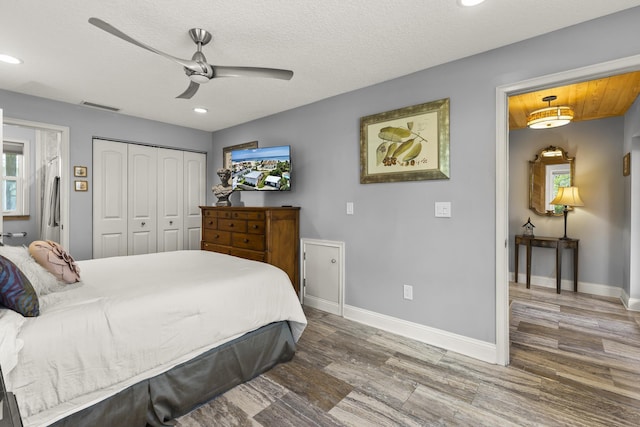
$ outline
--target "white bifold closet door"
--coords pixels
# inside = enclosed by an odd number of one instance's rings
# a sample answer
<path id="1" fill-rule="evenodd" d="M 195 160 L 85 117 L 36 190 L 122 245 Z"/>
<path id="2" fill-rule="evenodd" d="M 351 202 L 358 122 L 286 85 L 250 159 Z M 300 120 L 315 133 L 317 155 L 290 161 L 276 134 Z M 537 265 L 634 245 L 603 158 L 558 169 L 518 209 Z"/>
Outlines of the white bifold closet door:
<path id="1" fill-rule="evenodd" d="M 196 153 L 98 139 L 94 139 L 94 173 L 93 180 L 94 204 L 93 257 L 97 258 L 200 248 L 201 219 L 199 206 L 205 203 L 206 154 Z"/>
<path id="2" fill-rule="evenodd" d="M 147 254 L 157 252 L 157 229 L 158 219 L 157 208 L 158 184 L 157 179 L 158 163 L 157 150 L 152 147 L 130 144 L 126 144 L 128 151 L 128 172 L 127 177 L 128 183 L 127 202 L 128 208 L 127 255 Z M 108 179 L 111 179 L 111 174 L 107 170 Z"/>
<path id="3" fill-rule="evenodd" d="M 127 144 L 101 140 L 94 140 L 93 154 L 93 258 L 109 257 L 127 254 L 128 242 L 128 189 L 128 155 Z"/>
<path id="4" fill-rule="evenodd" d="M 183 198 L 184 185 L 183 156 L 183 151 L 164 149 L 158 149 L 158 168 L 157 175 L 158 187 L 157 196 L 158 225 L 157 230 L 158 240 L 157 244 L 158 252 L 181 250 L 184 246 L 183 231 L 183 211 L 184 207 Z"/>
<path id="5" fill-rule="evenodd" d="M 202 223 L 200 206 L 206 205 L 206 157 L 203 153 L 184 152 L 184 195 L 183 199 L 184 207 L 183 211 L 184 215 L 183 221 L 184 227 L 184 249 L 196 250 L 200 250 L 201 232 Z"/>

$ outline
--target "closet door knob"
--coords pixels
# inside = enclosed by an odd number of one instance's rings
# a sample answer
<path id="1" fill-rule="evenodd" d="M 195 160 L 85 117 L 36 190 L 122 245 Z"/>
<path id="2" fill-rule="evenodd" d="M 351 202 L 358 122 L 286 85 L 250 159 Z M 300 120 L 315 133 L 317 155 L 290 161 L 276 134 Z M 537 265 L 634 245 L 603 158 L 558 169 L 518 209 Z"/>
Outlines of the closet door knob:
<path id="1" fill-rule="evenodd" d="M 141 221 L 141 226 L 143 226 L 143 228 L 146 224 L 147 223 L 143 221 L 142 223 Z"/>
<path id="2" fill-rule="evenodd" d="M 169 225 L 173 225 L 173 221 L 169 221 Z"/>

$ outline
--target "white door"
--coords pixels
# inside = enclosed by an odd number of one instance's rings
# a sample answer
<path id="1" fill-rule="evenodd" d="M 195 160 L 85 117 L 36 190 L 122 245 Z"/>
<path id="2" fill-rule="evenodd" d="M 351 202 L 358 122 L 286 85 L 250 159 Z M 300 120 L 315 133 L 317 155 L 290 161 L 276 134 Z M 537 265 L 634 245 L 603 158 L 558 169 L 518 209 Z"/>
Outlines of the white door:
<path id="1" fill-rule="evenodd" d="M 111 141 L 94 139 L 93 152 L 93 257 L 98 258 L 127 255 L 127 211 L 127 145 Z"/>
<path id="2" fill-rule="evenodd" d="M 302 243 L 303 251 L 303 301 L 305 305 L 342 316 L 343 306 L 344 254 L 344 242 L 335 242 L 303 239 Z"/>
<path id="3" fill-rule="evenodd" d="M 206 154 L 202 153 L 184 152 L 184 159 L 184 249 L 196 250 L 200 249 L 201 231 L 201 212 L 200 207 L 206 204 Z"/>
<path id="4" fill-rule="evenodd" d="M 158 212 L 158 221 L 157 242 L 158 252 L 182 250 L 184 241 L 183 234 L 183 214 L 184 168 L 183 151 L 158 148 L 158 168 L 157 172 L 158 192 L 157 206 Z"/>
<path id="5" fill-rule="evenodd" d="M 127 254 L 132 255 L 152 253 L 157 252 L 157 150 L 153 147 L 131 144 L 121 144 L 128 148 L 128 184 L 127 188 L 128 206 L 128 247 Z"/>

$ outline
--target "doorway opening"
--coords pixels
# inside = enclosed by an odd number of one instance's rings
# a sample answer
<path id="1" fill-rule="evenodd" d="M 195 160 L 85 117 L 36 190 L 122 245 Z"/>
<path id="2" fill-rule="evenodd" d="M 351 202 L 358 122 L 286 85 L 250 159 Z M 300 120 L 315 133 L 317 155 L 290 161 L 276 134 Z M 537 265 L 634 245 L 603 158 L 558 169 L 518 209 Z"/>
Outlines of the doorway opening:
<path id="1" fill-rule="evenodd" d="M 509 365 L 509 264 L 508 260 L 509 212 L 508 200 L 509 190 L 509 172 L 508 168 L 509 154 L 508 142 L 509 138 L 508 101 L 509 96 L 555 86 L 569 84 L 581 81 L 595 79 L 610 75 L 633 71 L 640 69 L 640 55 L 634 56 L 550 75 L 502 86 L 496 88 L 496 363 L 503 365 Z"/>
<path id="2" fill-rule="evenodd" d="M 4 243 L 10 245 L 27 245 L 35 240 L 52 240 L 58 242 L 64 247 L 69 247 L 69 180 L 68 176 L 69 162 L 69 127 L 5 117 L 3 121 L 3 137 L 20 141 L 30 155 L 26 167 L 29 172 L 24 176 L 23 183 L 24 191 L 20 192 L 25 196 L 27 209 L 25 214 L 10 220 L 3 216 L 3 227 Z"/>

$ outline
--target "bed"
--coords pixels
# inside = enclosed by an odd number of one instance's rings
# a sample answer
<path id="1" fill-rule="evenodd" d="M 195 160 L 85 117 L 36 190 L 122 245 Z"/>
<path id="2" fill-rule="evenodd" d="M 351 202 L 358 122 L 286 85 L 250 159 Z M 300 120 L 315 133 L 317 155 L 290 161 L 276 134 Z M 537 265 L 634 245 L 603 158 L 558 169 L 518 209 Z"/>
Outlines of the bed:
<path id="1" fill-rule="evenodd" d="M 288 276 L 271 265 L 207 251 L 179 251 L 153 254 L 79 261 L 82 282 L 40 297 L 40 316 L 24 317 L 8 309 L 0 308 L 0 326 L 3 356 L 0 360 L 8 389 L 15 394 L 25 426 L 154 426 L 171 425 L 171 421 L 230 388 L 292 358 L 296 343 L 305 327 L 306 319 Z"/>

